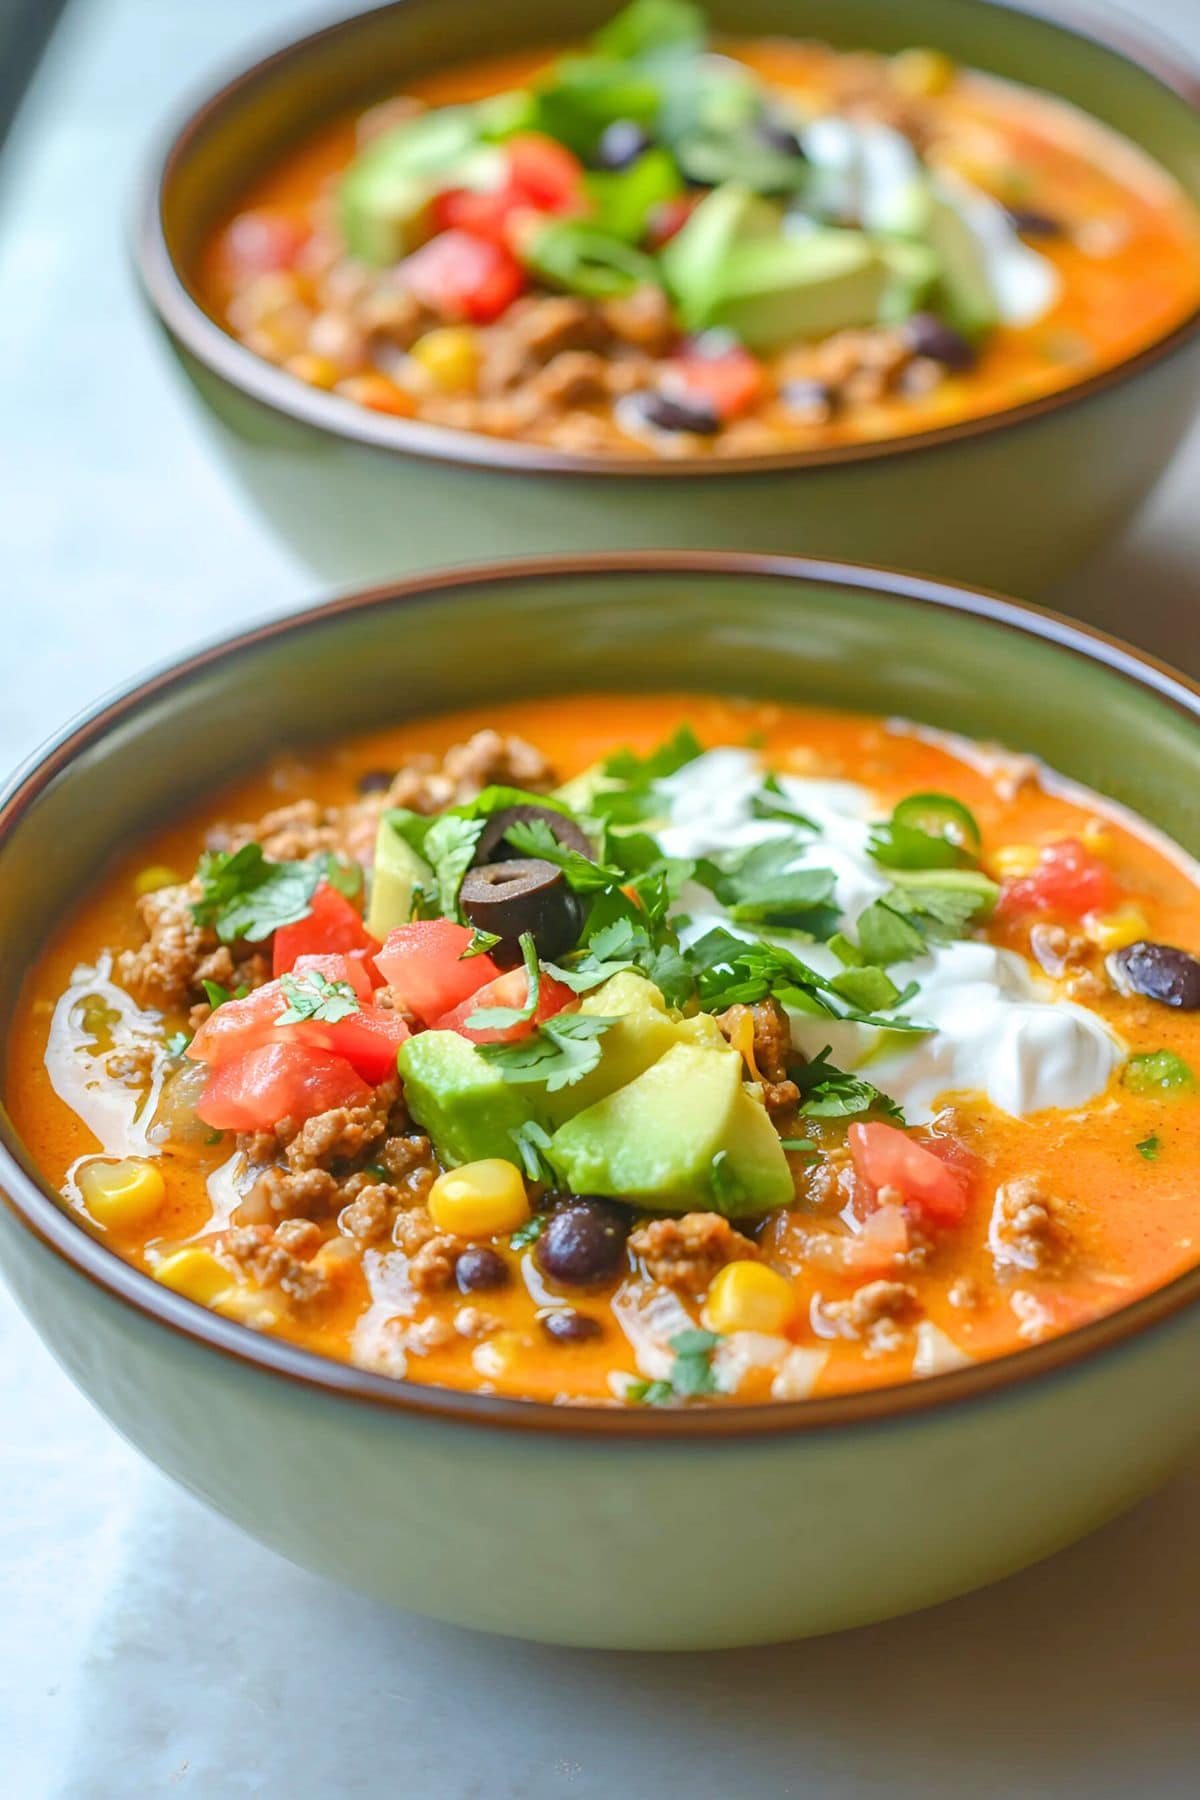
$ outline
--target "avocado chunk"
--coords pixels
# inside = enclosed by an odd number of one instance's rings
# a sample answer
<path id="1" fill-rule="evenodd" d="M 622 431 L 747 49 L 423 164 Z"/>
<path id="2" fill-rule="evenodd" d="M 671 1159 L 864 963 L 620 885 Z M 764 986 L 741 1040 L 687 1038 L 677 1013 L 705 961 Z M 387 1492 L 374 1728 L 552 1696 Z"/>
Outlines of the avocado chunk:
<path id="1" fill-rule="evenodd" d="M 414 249 L 428 234 L 432 198 L 441 176 L 470 152 L 478 137 L 478 123 L 470 107 L 435 109 L 380 135 L 357 156 L 342 182 L 339 194 L 339 219 L 350 255 L 377 267 L 395 263 Z"/>
<path id="2" fill-rule="evenodd" d="M 934 195 L 931 199 L 925 238 L 938 260 L 940 271 L 937 309 L 951 326 L 973 342 L 999 324 L 999 315 L 983 251 L 975 234 L 957 209 L 949 201 Z"/>
<path id="3" fill-rule="evenodd" d="M 660 992 L 648 978 L 633 971 L 619 972 L 583 998 L 579 1009 L 582 1014 L 617 1019 L 602 1037 L 602 1060 L 577 1083 L 547 1096 L 547 1106 L 555 1120 L 564 1120 L 587 1108 L 634 1080 L 681 1040 L 681 1022 L 672 1019 Z"/>
<path id="4" fill-rule="evenodd" d="M 395 928 L 411 921 L 414 890 L 419 887 L 429 888 L 434 884 L 430 866 L 404 838 L 386 813 L 381 817 L 377 830 L 369 903 L 365 923 L 369 933 L 381 941 Z"/>
<path id="5" fill-rule="evenodd" d="M 550 1158 L 575 1193 L 617 1197 L 651 1210 L 682 1213 L 699 1207 L 735 1217 L 759 1215 L 793 1200 L 794 1188 L 785 1153 L 762 1103 L 743 1085 L 741 1058 L 730 1049 L 679 1042 L 639 1076 L 559 1127 L 552 1138 Z"/>
<path id="6" fill-rule="evenodd" d="M 889 280 L 888 265 L 868 238 L 861 233 L 833 229 L 742 243 L 730 250 L 704 314 L 696 323 L 729 328 L 753 351 L 768 351 L 793 341 L 818 339 L 838 330 L 869 325 L 876 320 Z"/>
<path id="7" fill-rule="evenodd" d="M 692 331 L 712 322 L 710 313 L 723 278 L 726 262 L 737 245 L 778 237 L 781 210 L 742 185 L 728 183 L 714 189 L 696 208 L 682 229 L 668 242 L 659 259 L 661 272 L 685 328 Z"/>
<path id="8" fill-rule="evenodd" d="M 888 276 L 879 311 L 879 322 L 886 324 L 900 324 L 922 308 L 938 279 L 938 260 L 928 246 L 898 239 L 880 242 L 879 248 L 886 265 Z"/>
<path id="9" fill-rule="evenodd" d="M 522 1089 L 505 1082 L 469 1040 L 452 1031 L 426 1031 L 410 1037 L 401 1047 L 398 1063 L 410 1116 L 427 1132 L 442 1163 L 454 1166 L 491 1157 L 517 1162 L 513 1133 L 536 1116 Z"/>

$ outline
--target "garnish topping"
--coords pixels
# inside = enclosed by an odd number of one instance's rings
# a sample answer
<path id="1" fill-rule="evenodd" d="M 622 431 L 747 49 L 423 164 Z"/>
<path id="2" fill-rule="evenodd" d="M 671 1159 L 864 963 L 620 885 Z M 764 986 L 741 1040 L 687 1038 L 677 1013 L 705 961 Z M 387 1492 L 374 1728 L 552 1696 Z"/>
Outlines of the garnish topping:
<path id="1" fill-rule="evenodd" d="M 617 1020 L 575 1013 L 562 1013 L 542 1023 L 532 1035 L 510 1043 L 483 1043 L 478 1046 L 478 1053 L 496 1068 L 505 1081 L 518 1085 L 541 1085 L 550 1093 L 573 1085 L 599 1064 L 602 1049 L 599 1039 Z"/>
<path id="2" fill-rule="evenodd" d="M 195 922 L 212 927 L 221 942 L 261 942 L 279 928 L 297 923 L 308 916 L 314 893 L 323 879 L 351 898 L 361 888 L 361 870 L 328 854 L 306 860 L 278 862 L 266 859 L 259 844 L 251 842 L 234 852 L 206 852 L 200 859 L 196 873 L 203 891 L 191 909 Z"/>
<path id="3" fill-rule="evenodd" d="M 310 1021 L 334 1024 L 362 1010 L 357 995 L 349 982 L 329 979 L 316 968 L 304 970 L 300 974 L 286 973 L 280 978 L 280 986 L 288 1004 L 274 1022 L 280 1026 Z"/>

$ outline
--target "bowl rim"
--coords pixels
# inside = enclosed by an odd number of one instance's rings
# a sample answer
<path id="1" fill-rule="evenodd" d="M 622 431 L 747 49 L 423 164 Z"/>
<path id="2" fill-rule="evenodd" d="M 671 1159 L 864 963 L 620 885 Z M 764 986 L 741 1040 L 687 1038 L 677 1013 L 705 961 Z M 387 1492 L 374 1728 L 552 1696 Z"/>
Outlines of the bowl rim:
<path id="1" fill-rule="evenodd" d="M 1092 1322 L 1048 1341 L 946 1373 L 834 1397 L 689 1409 L 645 1409 L 589 1404 L 566 1405 L 439 1387 L 359 1369 L 220 1316 L 168 1290 L 87 1233 L 40 1178 L 4 1106 L 0 1103 L 0 1196 L 14 1220 L 66 1265 L 152 1325 L 159 1324 L 196 1347 L 219 1352 L 244 1371 L 262 1372 L 337 1399 L 432 1420 L 573 1436 L 694 1442 L 875 1425 L 965 1402 L 1000 1398 L 1119 1348 L 1200 1300 L 1200 1262 L 1171 1281 Z M 414 575 L 272 617 L 209 642 L 134 678 L 68 722 L 17 769 L 0 792 L 0 852 L 42 793 L 119 725 L 201 674 L 258 648 L 377 608 L 440 605 L 457 590 L 487 589 L 502 597 L 505 589 L 565 578 L 582 586 L 594 578 L 654 576 L 664 574 L 792 582 L 802 587 L 833 586 L 996 625 L 1111 673 L 1177 712 L 1200 732 L 1200 683 L 1118 639 L 1041 607 L 968 586 L 858 564 L 746 552 L 644 551 L 525 558 Z"/>
<path id="2" fill-rule="evenodd" d="M 171 337 L 211 373 L 270 412 L 343 441 L 432 462 L 514 475 L 537 473 L 574 477 L 698 479 L 743 478 L 932 454 L 967 440 L 1035 423 L 1046 416 L 1089 401 L 1176 354 L 1200 334 L 1200 306 L 1148 344 L 1078 382 L 997 411 L 915 433 L 821 448 L 716 458 L 605 457 L 385 415 L 305 383 L 250 351 L 209 315 L 192 292 L 168 248 L 164 222 L 166 194 L 193 141 L 228 102 L 297 55 L 330 38 L 354 33 L 364 21 L 381 13 L 436 4 L 436 0 L 385 0 L 384 4 L 342 16 L 276 42 L 178 114 L 161 135 L 143 174 L 135 217 L 132 251 L 142 290 Z M 1024 18 L 1092 42 L 1148 76 L 1194 110 L 1200 109 L 1200 69 L 1179 49 L 1122 17 L 1110 21 L 1073 0 L 970 0 L 973 5 Z"/>

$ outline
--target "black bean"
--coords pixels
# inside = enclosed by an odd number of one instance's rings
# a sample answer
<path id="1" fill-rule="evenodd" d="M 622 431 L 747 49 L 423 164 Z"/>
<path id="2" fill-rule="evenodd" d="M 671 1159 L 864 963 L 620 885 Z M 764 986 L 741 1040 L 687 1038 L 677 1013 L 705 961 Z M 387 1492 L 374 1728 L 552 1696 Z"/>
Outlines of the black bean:
<path id="1" fill-rule="evenodd" d="M 1200 1010 L 1200 960 L 1180 948 L 1142 940 L 1114 952 L 1108 959 L 1108 968 L 1114 984 L 1123 992 L 1137 994 L 1171 1007 L 1187 1011 Z"/>
<path id="2" fill-rule="evenodd" d="M 826 383 L 814 378 L 797 378 L 785 382 L 780 389 L 780 399 L 788 409 L 814 422 L 823 422 L 831 417 L 836 407 L 836 393 Z"/>
<path id="3" fill-rule="evenodd" d="M 560 1206 L 551 1216 L 534 1247 L 534 1258 L 542 1273 L 567 1285 L 585 1285 L 611 1278 L 623 1263 L 629 1223 L 626 1211 L 615 1202 L 602 1198 L 575 1198 Z"/>
<path id="4" fill-rule="evenodd" d="M 494 1290 L 508 1284 L 510 1277 L 509 1265 L 498 1252 L 486 1246 L 470 1246 L 459 1255 L 455 1265 L 455 1275 L 458 1287 L 463 1292 Z"/>
<path id="5" fill-rule="evenodd" d="M 962 371 L 971 368 L 975 361 L 975 351 L 962 335 L 931 313 L 917 313 L 907 320 L 903 328 L 903 334 L 910 349 L 917 355 L 927 357 L 953 370 Z"/>
<path id="6" fill-rule="evenodd" d="M 565 1309 L 542 1315 L 541 1325 L 544 1332 L 555 1342 L 563 1344 L 574 1344 L 596 1339 L 603 1334 L 603 1328 L 599 1320 L 592 1316 L 570 1309 Z"/>
<path id="7" fill-rule="evenodd" d="M 671 432 L 687 432 L 702 435 L 715 435 L 721 430 L 721 421 L 711 406 L 702 399 L 667 394 L 656 390 L 643 392 L 633 396 L 642 417 L 650 424 L 658 429 Z"/>
<path id="8" fill-rule="evenodd" d="M 603 170 L 620 171 L 637 161 L 652 145 L 652 139 L 634 120 L 620 119 L 610 124 L 604 131 L 599 141 L 594 158 L 596 167 Z"/>
<path id="9" fill-rule="evenodd" d="M 1023 236 L 1044 239 L 1052 239 L 1062 236 L 1064 227 L 1058 219 L 1034 209 L 1010 208 L 1008 212 L 1009 220 L 1018 233 Z"/>
<path id="10" fill-rule="evenodd" d="M 379 768 L 365 771 L 359 776 L 357 784 L 359 792 L 363 794 L 386 791 L 391 785 L 394 778 L 394 771 Z"/>
<path id="11" fill-rule="evenodd" d="M 802 160 L 807 160 L 806 153 L 796 131 L 782 122 L 766 117 L 759 121 L 757 127 L 757 135 L 763 143 L 782 154 L 795 157 Z"/>

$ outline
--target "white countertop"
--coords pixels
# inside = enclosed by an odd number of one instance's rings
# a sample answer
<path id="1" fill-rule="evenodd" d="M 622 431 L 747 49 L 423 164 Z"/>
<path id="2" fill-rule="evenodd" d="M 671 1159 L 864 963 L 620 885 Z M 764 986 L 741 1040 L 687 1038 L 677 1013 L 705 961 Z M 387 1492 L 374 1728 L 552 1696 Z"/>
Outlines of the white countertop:
<path id="1" fill-rule="evenodd" d="M 690 1800 L 853 1800 L 879 1791 L 891 1799 L 1166 1800 L 1196 1793 L 1200 1651 L 1200 1458 L 1154 1500 L 1074 1550 L 986 1592 L 905 1621 L 808 1644 L 732 1655 L 656 1657 L 565 1652 L 493 1640 L 392 1614 L 294 1570 L 179 1493 L 118 1441 L 68 1384 L 2 1291 L 0 1298 L 0 1790 L 7 1800 L 136 1800 L 161 1793 L 322 1800 L 377 1793 L 421 1800 L 638 1800 L 669 1787 Z M 135 298 L 121 240 L 135 170 L 149 134 L 180 93 L 298 12 L 291 0 L 73 0 L 0 166 L 0 552 L 9 653 L 0 669 L 0 765 L 11 766 L 56 722 L 135 670 L 250 616 L 285 609 L 313 594 L 310 576 L 250 515 L 209 452 L 204 429 Z M 1139 636 L 1164 656 L 1200 667 L 1196 625 L 1200 441 L 1197 437 L 1135 529 L 1071 585 L 1115 631 Z M 1197 0 L 1141 0 L 1137 11 L 1200 53 Z"/>

